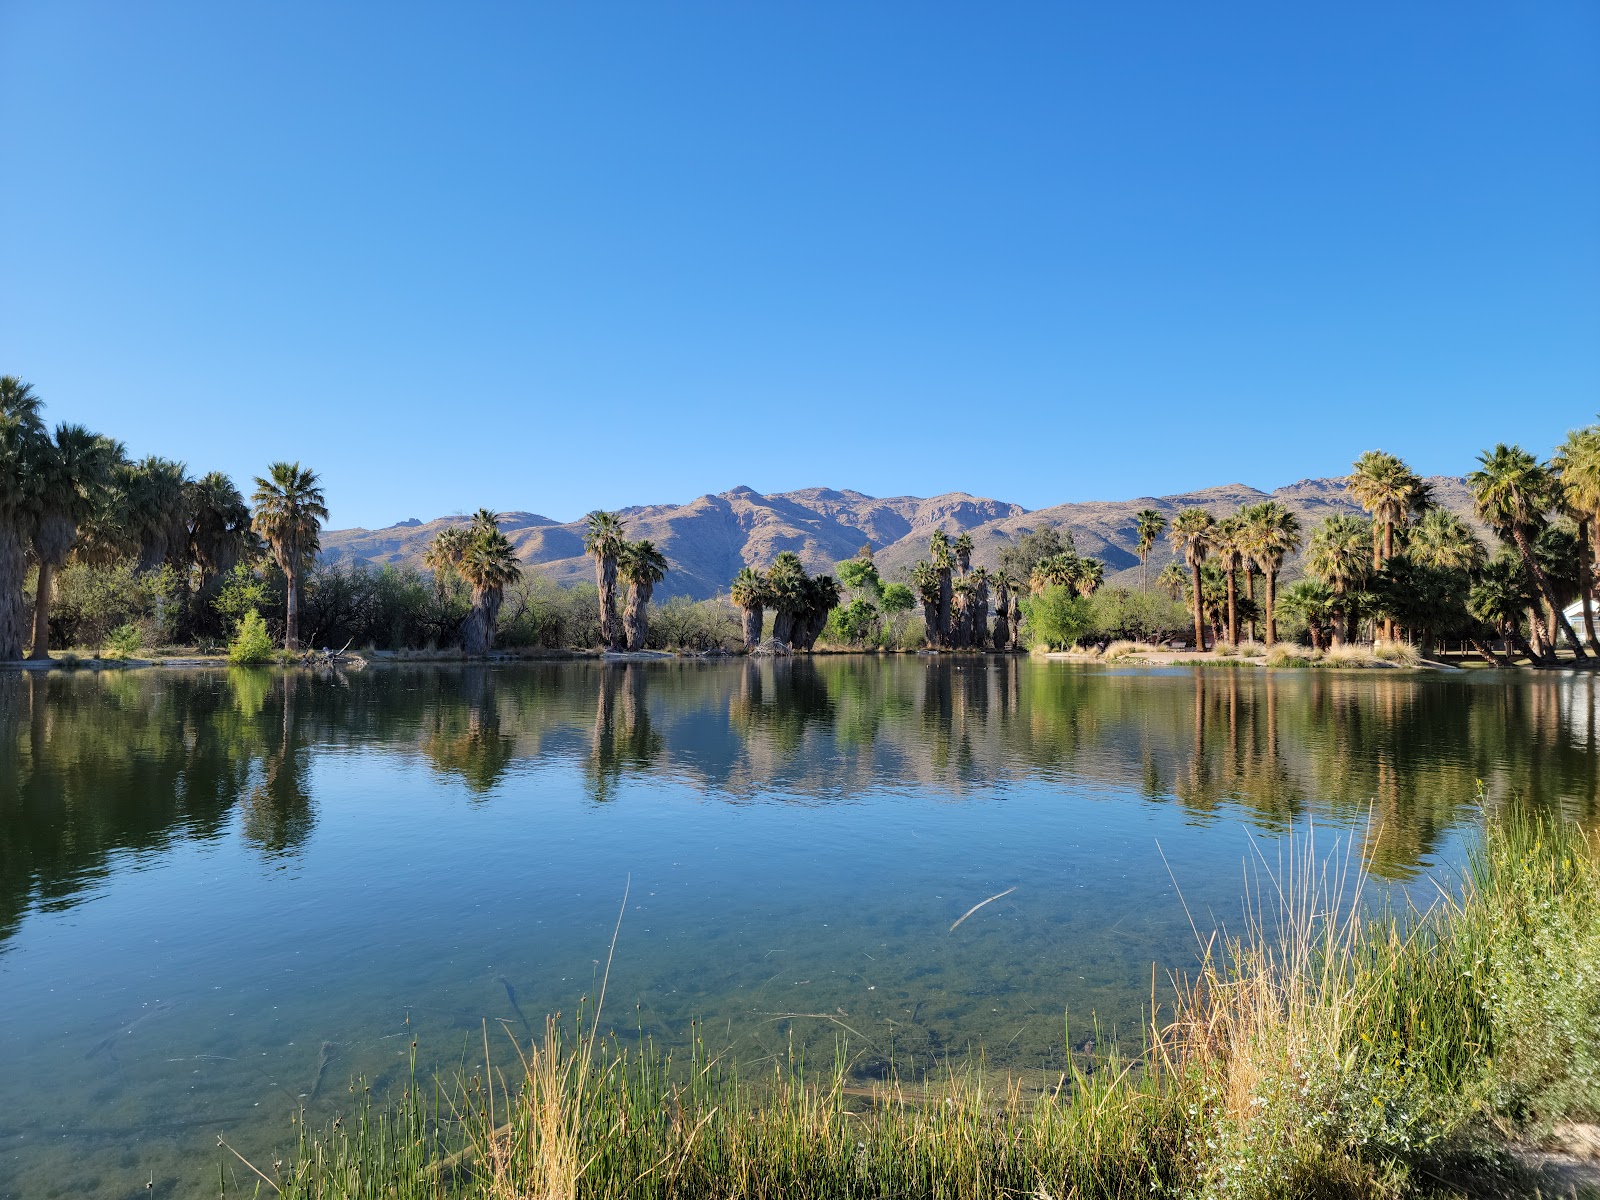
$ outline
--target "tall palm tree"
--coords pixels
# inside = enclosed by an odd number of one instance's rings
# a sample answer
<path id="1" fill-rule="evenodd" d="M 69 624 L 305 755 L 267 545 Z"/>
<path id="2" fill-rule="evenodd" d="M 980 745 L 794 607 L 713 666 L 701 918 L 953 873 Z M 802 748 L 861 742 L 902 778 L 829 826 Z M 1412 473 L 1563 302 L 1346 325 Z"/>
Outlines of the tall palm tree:
<path id="1" fill-rule="evenodd" d="M 1323 638 L 1332 630 L 1336 642 L 1339 617 L 1337 598 L 1331 586 L 1317 578 L 1303 578 L 1290 585 L 1285 591 L 1281 603 L 1285 612 L 1299 616 L 1305 622 L 1314 649 L 1323 649 Z"/>
<path id="2" fill-rule="evenodd" d="M 1435 507 L 1429 509 L 1412 529 L 1408 541 L 1406 553 L 1415 562 L 1434 569 L 1456 571 L 1465 573 L 1479 570 L 1488 555 L 1482 542 L 1469 524 L 1447 509 Z"/>
<path id="3" fill-rule="evenodd" d="M 1301 546 L 1301 526 L 1297 516 L 1278 502 L 1267 500 L 1249 507 L 1244 513 L 1250 550 L 1265 579 L 1266 634 L 1265 641 L 1268 646 L 1275 645 L 1277 638 L 1275 606 L 1277 578 L 1286 557 Z"/>
<path id="4" fill-rule="evenodd" d="M 790 550 L 778 553 L 767 573 L 768 594 L 775 610 L 773 640 L 791 646 L 795 639 L 796 622 L 807 610 L 809 598 L 806 589 L 808 579 L 799 556 Z"/>
<path id="5" fill-rule="evenodd" d="M 1537 600 L 1537 592 L 1523 559 L 1507 547 L 1489 559 L 1474 579 L 1467 598 L 1467 609 L 1472 616 L 1494 628 L 1505 643 L 1536 663 L 1542 660 L 1523 636 L 1520 627 L 1524 612 Z"/>
<path id="6" fill-rule="evenodd" d="M 457 570 L 471 537 L 469 527 L 452 525 L 440 530 L 423 553 L 423 563 L 432 572 L 436 597 L 443 598 L 452 577 L 457 574 Z"/>
<path id="7" fill-rule="evenodd" d="M 1141 565 L 1144 591 L 1149 589 L 1148 568 L 1148 561 L 1154 545 L 1167 526 L 1166 518 L 1155 509 L 1142 509 L 1135 516 L 1135 528 L 1137 536 L 1136 549 Z"/>
<path id="8" fill-rule="evenodd" d="M 1206 649 L 1204 631 L 1201 567 L 1212 549 L 1216 520 L 1211 513 L 1201 508 L 1193 507 L 1180 510 L 1168 530 L 1168 538 L 1176 550 L 1181 551 L 1191 571 L 1192 611 L 1196 650 Z"/>
<path id="9" fill-rule="evenodd" d="M 518 577 L 520 570 L 514 547 L 500 530 L 495 514 L 486 509 L 480 509 L 469 526 L 455 570 L 472 590 L 471 607 L 462 627 L 463 649 L 470 656 L 480 656 L 489 653 L 493 646 L 498 615 L 503 603 L 504 588 Z"/>
<path id="10" fill-rule="evenodd" d="M 1063 587 L 1076 591 L 1082 571 L 1079 558 L 1074 552 L 1062 552 L 1045 557 L 1037 563 L 1029 580 L 1030 590 L 1037 592 L 1049 587 Z"/>
<path id="11" fill-rule="evenodd" d="M 939 581 L 939 599 L 936 626 L 934 632 L 934 645 L 942 649 L 950 646 L 952 599 L 952 569 L 955 563 L 954 550 L 948 535 L 941 529 L 935 529 L 930 540 L 930 559 Z"/>
<path id="12" fill-rule="evenodd" d="M 1332 625 L 1332 644 L 1336 647 L 1355 638 L 1356 608 L 1353 602 L 1353 593 L 1362 586 L 1370 575 L 1369 552 L 1372 535 L 1371 523 L 1353 515 L 1338 514 L 1328 518 L 1317 527 L 1309 541 L 1306 565 L 1310 572 L 1329 586 L 1333 596 L 1334 618 Z"/>
<path id="13" fill-rule="evenodd" d="M 21 659 L 27 630 L 27 604 L 23 593 L 39 480 L 38 466 L 49 437 L 40 415 L 42 404 L 30 385 L 12 375 L 0 377 L 0 662 Z"/>
<path id="14" fill-rule="evenodd" d="M 986 648 L 989 640 L 989 615 L 991 574 L 986 568 L 979 566 L 970 573 L 974 588 L 972 614 L 971 646 L 980 649 Z"/>
<path id="15" fill-rule="evenodd" d="M 622 634 L 616 612 L 615 596 L 618 560 L 626 543 L 624 522 L 617 513 L 597 510 L 588 514 L 583 544 L 586 553 L 595 559 L 601 623 L 601 639 L 607 649 L 616 650 L 622 647 Z"/>
<path id="16" fill-rule="evenodd" d="M 1579 584 L 1586 640 L 1591 649 L 1600 650 L 1593 610 L 1594 570 L 1594 537 L 1600 534 L 1600 426 L 1593 425 L 1571 432 L 1552 458 L 1550 466 L 1560 479 L 1563 508 L 1578 526 L 1579 552 Z"/>
<path id="17" fill-rule="evenodd" d="M 830 614 L 839 603 L 840 593 L 837 582 L 831 575 L 820 575 L 815 577 L 803 577 L 801 587 L 804 606 L 796 615 L 792 633 L 795 649 L 810 651 L 825 628 Z"/>
<path id="18" fill-rule="evenodd" d="M 256 489 L 252 496 L 254 530 L 267 544 L 286 581 L 285 650 L 299 651 L 299 617 L 303 576 L 313 563 L 320 546 L 320 526 L 329 516 L 316 472 L 297 463 L 277 462 L 270 465 L 267 477 L 255 477 Z"/>
<path id="19" fill-rule="evenodd" d="M 242 495 L 227 475 L 221 472 L 210 472 L 187 485 L 185 498 L 188 556 L 198 572 L 197 587 L 191 605 L 191 618 L 197 625 L 210 622 L 210 603 L 228 575 L 238 563 L 259 554 L 260 544 L 251 527 L 251 515 Z"/>
<path id="20" fill-rule="evenodd" d="M 1181 601 L 1190 590 L 1190 584 L 1183 566 L 1175 557 L 1169 560 L 1157 577 L 1156 586 L 1175 601 Z"/>
<path id="21" fill-rule="evenodd" d="M 1359 456 L 1346 480 L 1346 490 L 1373 518 L 1372 570 L 1376 573 L 1394 553 L 1395 531 L 1413 510 L 1425 508 L 1429 500 L 1428 485 L 1398 457 L 1380 450 L 1372 450 Z M 1384 638 L 1393 639 L 1393 621 L 1385 619 Z"/>
<path id="22" fill-rule="evenodd" d="M 1104 583 L 1104 564 L 1101 560 L 1091 557 L 1078 557 L 1076 563 L 1073 582 L 1073 587 L 1081 597 L 1087 598 L 1094 595 Z"/>
<path id="23" fill-rule="evenodd" d="M 137 462 L 122 465 L 119 472 L 120 506 L 119 520 L 123 534 L 137 558 L 136 570 L 142 573 L 154 570 L 169 562 L 182 563 L 188 551 L 188 539 L 186 493 L 189 481 L 185 464 L 156 456 L 149 456 Z"/>
<path id="24" fill-rule="evenodd" d="M 1214 546 L 1221 560 L 1226 582 L 1226 597 L 1228 640 L 1236 646 L 1239 640 L 1238 631 L 1237 575 L 1243 559 L 1247 538 L 1245 522 L 1239 512 L 1217 521 L 1213 536 Z"/>
<path id="25" fill-rule="evenodd" d="M 1531 538 L 1556 500 L 1556 482 L 1550 471 L 1520 447 L 1500 444 L 1478 456 L 1481 467 L 1467 477 L 1480 515 L 1500 534 L 1513 540 L 1537 589 L 1557 623 L 1572 643 L 1576 659 L 1586 659 L 1586 654 L 1555 595 L 1548 578 L 1534 556 Z"/>
<path id="26" fill-rule="evenodd" d="M 960 574 L 964 575 L 968 574 L 971 568 L 971 557 L 974 545 L 970 532 L 963 531 L 954 540 L 952 544 L 956 559 L 957 568 Z"/>
<path id="27" fill-rule="evenodd" d="M 990 581 L 994 591 L 995 619 L 992 636 L 992 647 L 999 652 L 1010 649 L 1012 633 L 1009 618 L 1009 608 L 1011 597 L 1020 585 L 1015 576 L 1009 570 L 1001 569 L 990 575 Z"/>
<path id="28" fill-rule="evenodd" d="M 627 648 L 631 651 L 644 650 L 648 636 L 648 626 L 646 612 L 655 585 L 663 580 L 668 569 L 667 559 L 647 538 L 627 545 L 619 559 L 619 575 L 627 582 L 629 590 L 623 615 Z"/>
<path id="29" fill-rule="evenodd" d="M 735 575 L 730 588 L 730 600 L 741 610 L 743 639 L 746 649 L 753 649 L 760 644 L 764 617 L 764 608 L 770 603 L 766 578 L 749 566 L 745 566 Z"/>
<path id="30" fill-rule="evenodd" d="M 38 568 L 31 659 L 48 660 L 49 617 L 53 578 L 77 542 L 80 523 L 108 502 L 114 470 L 123 460 L 124 450 L 120 443 L 93 433 L 80 425 L 61 424 L 52 439 L 41 443 L 37 467 L 36 518 L 31 542 Z"/>
<path id="31" fill-rule="evenodd" d="M 941 592 L 940 574 L 925 560 L 919 560 L 913 569 L 911 579 L 912 587 L 923 607 L 924 613 L 926 643 L 931 649 L 939 646 L 937 630 Z"/>

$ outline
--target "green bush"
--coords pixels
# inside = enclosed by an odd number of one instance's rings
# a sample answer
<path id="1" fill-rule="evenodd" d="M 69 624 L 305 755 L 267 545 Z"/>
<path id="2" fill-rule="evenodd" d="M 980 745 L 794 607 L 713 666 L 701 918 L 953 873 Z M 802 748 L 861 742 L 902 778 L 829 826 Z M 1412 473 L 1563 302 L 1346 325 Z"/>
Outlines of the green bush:
<path id="1" fill-rule="evenodd" d="M 1090 602 L 1080 597 L 1064 586 L 1053 585 L 1022 601 L 1025 644 L 1036 645 L 1041 643 L 1053 649 L 1063 649 L 1076 644 L 1091 630 L 1091 615 Z"/>
<path id="2" fill-rule="evenodd" d="M 114 631 L 130 624 L 140 628 L 140 644 L 164 644 L 175 638 L 184 610 L 182 583 L 169 566 L 139 573 L 132 558 L 107 564 L 70 563 L 57 575 L 50 617 L 50 644 L 56 648 L 107 646 Z"/>
<path id="3" fill-rule="evenodd" d="M 1106 587 L 1096 592 L 1088 602 L 1090 627 L 1086 635 L 1109 642 L 1122 640 L 1151 643 L 1174 637 L 1184 638 L 1192 629 L 1191 619 L 1185 607 L 1165 594 L 1151 591 L 1136 591 L 1121 587 Z"/>
<path id="4" fill-rule="evenodd" d="M 136 624 L 128 622 L 119 626 L 107 635 L 101 649 L 101 658 L 120 660 L 130 658 L 136 655 L 144 644 L 144 635 Z"/>
<path id="5" fill-rule="evenodd" d="M 738 614 L 724 597 L 697 602 L 683 596 L 675 596 L 658 605 L 652 605 L 648 612 L 649 632 L 647 644 L 650 648 L 683 650 L 701 652 L 716 649 L 728 650 L 742 643 L 742 628 Z"/>
<path id="6" fill-rule="evenodd" d="M 273 660 L 275 649 L 264 620 L 260 613 L 252 609 L 247 609 L 240 620 L 237 631 L 229 647 L 228 656 L 230 663 L 237 665 L 263 665 Z"/>

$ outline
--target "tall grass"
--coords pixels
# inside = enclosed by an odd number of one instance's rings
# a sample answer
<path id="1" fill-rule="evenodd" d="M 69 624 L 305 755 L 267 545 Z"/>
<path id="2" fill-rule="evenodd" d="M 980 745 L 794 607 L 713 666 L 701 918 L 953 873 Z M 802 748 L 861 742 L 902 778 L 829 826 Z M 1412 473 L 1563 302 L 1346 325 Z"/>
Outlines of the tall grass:
<path id="1" fill-rule="evenodd" d="M 273 1186 L 289 1197 L 532 1197 L 571 1200 L 581 1197 L 938 1197 L 1384 1197 L 1447 1192 L 1450 1178 L 1483 1174 L 1505 1134 L 1600 1112 L 1600 839 L 1549 821 L 1510 813 L 1489 821 L 1457 890 L 1422 913 L 1375 910 L 1361 899 L 1362 873 L 1347 856 L 1320 860 L 1305 845 L 1259 867 L 1244 926 L 1236 936 L 1206 938 L 1194 973 L 1177 981 L 1134 1058 L 1071 1056 L 1069 1069 L 1044 1089 L 975 1068 L 924 1080 L 854 1084 L 844 1051 L 821 1077 L 794 1058 L 748 1079 L 696 1039 L 688 1061 L 600 1040 L 597 1020 L 547 1024 L 543 1037 L 476 1077 L 416 1087 L 321 1131 L 300 1126 L 298 1146 L 272 1174 Z"/>

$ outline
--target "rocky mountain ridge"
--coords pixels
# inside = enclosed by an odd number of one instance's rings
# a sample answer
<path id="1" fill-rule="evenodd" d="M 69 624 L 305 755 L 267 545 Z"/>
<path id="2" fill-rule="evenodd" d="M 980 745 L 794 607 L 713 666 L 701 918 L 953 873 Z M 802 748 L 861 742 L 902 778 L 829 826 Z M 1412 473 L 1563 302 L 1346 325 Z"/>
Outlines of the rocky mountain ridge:
<path id="1" fill-rule="evenodd" d="M 1108 580 L 1138 568 L 1134 516 L 1145 507 L 1171 516 L 1183 507 L 1199 505 L 1221 516 L 1243 504 L 1273 498 L 1297 512 L 1308 531 L 1331 514 L 1360 512 L 1344 491 L 1342 479 L 1309 479 L 1268 492 L 1237 483 L 1160 497 L 1066 503 L 1032 511 L 1013 503 L 955 492 L 929 498 L 904 496 L 883 498 L 819 487 L 766 495 L 742 486 L 680 504 L 639 505 L 620 510 L 630 538 L 650 538 L 667 557 L 672 569 L 656 593 L 659 599 L 682 594 L 698 599 L 722 593 L 741 566 L 765 567 L 784 549 L 796 552 L 811 572 L 831 571 L 835 563 L 869 545 L 885 577 L 898 578 L 926 553 L 928 538 L 936 528 L 972 534 L 975 563 L 995 567 L 1001 548 L 1023 534 L 1046 525 L 1070 529 L 1079 551 L 1105 560 Z M 323 562 L 356 564 L 419 563 L 438 530 L 468 520 L 463 514 L 423 521 L 413 518 L 382 529 L 327 530 L 322 536 Z M 524 562 L 539 564 L 557 582 L 593 581 L 593 567 L 582 549 L 583 520 L 562 523 L 535 513 L 500 513 L 501 526 Z M 1472 512 L 1464 479 L 1442 476 L 1430 478 L 1438 502 L 1467 517 Z M 1150 572 L 1158 571 L 1171 554 L 1164 539 L 1152 554 Z"/>

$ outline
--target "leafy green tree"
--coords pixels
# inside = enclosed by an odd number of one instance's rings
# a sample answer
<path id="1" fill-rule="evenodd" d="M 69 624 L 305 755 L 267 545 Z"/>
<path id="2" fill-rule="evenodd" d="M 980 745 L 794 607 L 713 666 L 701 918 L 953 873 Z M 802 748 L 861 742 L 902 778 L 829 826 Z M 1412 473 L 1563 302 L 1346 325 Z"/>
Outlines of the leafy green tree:
<path id="1" fill-rule="evenodd" d="M 1235 513 L 1217 522 L 1213 536 L 1214 546 L 1221 560 L 1225 581 L 1228 640 L 1236 645 L 1239 640 L 1237 576 L 1248 543 L 1245 522 L 1239 514 Z"/>
<path id="2" fill-rule="evenodd" d="M 911 588 L 902 583 L 887 583 L 882 586 L 878 607 L 889 625 L 887 636 L 891 648 L 901 648 L 904 638 L 907 616 L 916 605 L 917 599 Z"/>
<path id="3" fill-rule="evenodd" d="M 932 648 L 938 648 L 938 627 L 941 583 L 938 572 L 926 561 L 919 561 L 912 570 L 912 585 L 924 610 L 924 625 L 927 644 Z"/>
<path id="4" fill-rule="evenodd" d="M 1372 542 L 1372 527 L 1369 521 L 1350 515 L 1335 515 L 1322 522 L 1313 533 L 1308 546 L 1306 569 L 1331 588 L 1335 599 L 1335 619 L 1332 626 L 1332 645 L 1338 647 L 1346 640 L 1355 641 L 1358 606 L 1354 598 L 1372 575 L 1369 553 Z"/>
<path id="5" fill-rule="evenodd" d="M 880 629 L 881 615 L 875 605 L 863 596 L 857 598 L 833 610 L 829 620 L 829 633 L 843 644 L 859 647 L 876 640 Z"/>
<path id="6" fill-rule="evenodd" d="M 1068 586 L 1048 585 L 1022 602 L 1028 638 L 1035 644 L 1043 644 L 1053 649 L 1064 649 L 1077 644 L 1091 628 L 1089 602 Z"/>
<path id="7" fill-rule="evenodd" d="M 778 554 L 766 573 L 767 593 L 775 611 L 772 639 L 785 645 L 793 645 L 796 620 L 808 610 L 808 598 L 806 588 L 808 578 L 798 555 L 790 551 L 783 551 Z"/>
<path id="8" fill-rule="evenodd" d="M 227 475 L 221 472 L 210 472 L 187 485 L 185 493 L 188 557 L 197 578 L 195 591 L 190 604 L 190 624 L 193 631 L 211 634 L 222 632 L 216 618 L 215 600 L 219 591 L 237 564 L 256 558 L 263 550 L 251 526 L 251 513 L 242 495 Z"/>
<path id="9" fill-rule="evenodd" d="M 595 559 L 597 588 L 601 613 L 601 637 L 606 648 L 616 650 L 622 647 L 622 630 L 616 614 L 615 594 L 618 560 L 626 543 L 624 522 L 617 513 L 597 510 L 588 514 L 583 544 L 586 553 Z"/>
<path id="10" fill-rule="evenodd" d="M 878 569 L 871 558 L 856 557 L 836 563 L 836 576 L 841 586 L 851 592 L 862 592 L 868 599 L 875 600 L 881 595 L 882 581 Z"/>
<path id="11" fill-rule="evenodd" d="M 255 478 L 253 527 L 266 543 L 285 578 L 285 649 L 292 652 L 300 649 L 299 620 L 302 581 L 320 548 L 320 528 L 328 513 L 317 475 L 298 463 L 277 462 L 271 465 L 267 476 Z"/>
<path id="12" fill-rule="evenodd" d="M 273 645 L 264 620 L 259 612 L 251 608 L 244 615 L 228 648 L 228 659 L 231 664 L 241 666 L 261 665 L 271 661 L 273 654 Z"/>
<path id="13" fill-rule="evenodd" d="M 1304 578 L 1288 586 L 1278 602 L 1285 613 L 1304 623 L 1312 646 L 1316 649 L 1323 648 L 1340 615 L 1337 598 L 1332 588 L 1320 579 Z"/>
<path id="14" fill-rule="evenodd" d="M 971 569 L 971 557 L 974 547 L 973 539 L 969 531 L 962 531 L 953 541 L 952 546 L 955 556 L 957 568 L 962 575 L 968 574 Z"/>
<path id="15" fill-rule="evenodd" d="M 1467 477 L 1480 514 L 1501 536 L 1513 541 L 1538 592 L 1549 608 L 1553 623 L 1567 634 L 1578 660 L 1588 657 L 1566 617 L 1548 578 L 1535 556 L 1532 542 L 1545 520 L 1545 514 L 1556 505 L 1558 484 L 1554 476 L 1529 453 L 1516 446 L 1501 444 L 1479 456 L 1480 467 Z"/>
<path id="16" fill-rule="evenodd" d="M 213 606 L 225 633 L 234 633 L 250 612 L 261 614 L 271 602 L 270 590 L 265 579 L 247 564 L 239 563 L 227 574 L 217 592 Z"/>
<path id="17" fill-rule="evenodd" d="M 948 536 L 943 529 L 936 529 L 930 539 L 930 559 L 938 580 L 939 595 L 936 624 L 932 627 L 934 645 L 941 649 L 950 649 L 953 592 L 952 571 L 955 564 L 955 553 Z"/>
<path id="18" fill-rule="evenodd" d="M 1469 612 L 1494 630 L 1506 642 L 1531 661 L 1541 660 L 1520 631 L 1524 615 L 1537 602 L 1538 591 L 1519 553 L 1508 547 L 1495 554 L 1484 565 L 1473 582 L 1468 597 Z"/>
<path id="19" fill-rule="evenodd" d="M 1272 646 L 1277 640 L 1275 609 L 1277 580 L 1286 557 L 1301 546 L 1301 526 L 1297 516 L 1278 502 L 1267 500 L 1248 507 L 1241 514 L 1249 550 L 1265 578 L 1265 600 L 1266 644 Z"/>
<path id="20" fill-rule="evenodd" d="M 1024 584 L 1032 578 L 1040 561 L 1062 554 L 1076 555 L 1075 542 L 1070 530 L 1065 527 L 1043 526 L 1035 530 L 1024 532 L 1013 543 L 1002 548 L 999 555 L 999 567 Z"/>

